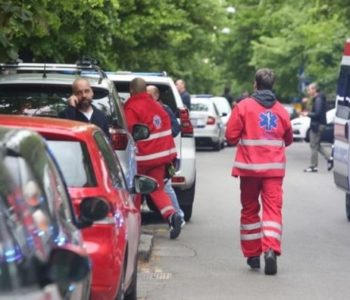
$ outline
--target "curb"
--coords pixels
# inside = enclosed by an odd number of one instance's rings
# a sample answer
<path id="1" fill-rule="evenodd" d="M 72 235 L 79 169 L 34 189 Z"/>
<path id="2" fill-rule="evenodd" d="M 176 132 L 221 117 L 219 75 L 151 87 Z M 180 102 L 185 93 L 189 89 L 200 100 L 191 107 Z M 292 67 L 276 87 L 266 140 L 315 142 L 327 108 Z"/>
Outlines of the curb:
<path id="1" fill-rule="evenodd" d="M 153 245 L 153 241 L 154 237 L 153 234 L 150 234 L 142 233 L 140 237 L 140 242 L 138 250 L 138 258 L 144 261 L 148 262 L 150 258 L 152 250 Z"/>

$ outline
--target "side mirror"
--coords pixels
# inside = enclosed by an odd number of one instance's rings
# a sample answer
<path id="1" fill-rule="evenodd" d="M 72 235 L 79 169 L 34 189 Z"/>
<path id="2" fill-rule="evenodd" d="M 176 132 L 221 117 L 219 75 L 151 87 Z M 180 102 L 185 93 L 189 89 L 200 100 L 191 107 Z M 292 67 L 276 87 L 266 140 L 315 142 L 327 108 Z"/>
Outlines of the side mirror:
<path id="1" fill-rule="evenodd" d="M 134 193 L 149 194 L 156 190 L 158 188 L 158 184 L 156 180 L 150 177 L 142 175 L 135 175 L 134 180 Z"/>
<path id="2" fill-rule="evenodd" d="M 105 218 L 108 214 L 110 211 L 110 207 L 108 202 L 104 200 L 99 198 L 87 197 L 82 200 L 79 206 L 80 210 L 79 220 L 78 223 L 78 227 L 81 229 L 92 225 L 94 221 L 98 221 Z"/>
<path id="3" fill-rule="evenodd" d="M 150 135 L 150 131 L 147 125 L 141 124 L 135 124 L 133 127 L 132 131 L 132 135 L 135 141 L 143 140 L 148 138 Z"/>
<path id="4" fill-rule="evenodd" d="M 67 248 L 56 248 L 51 251 L 48 263 L 48 275 L 50 279 L 54 282 L 77 282 L 82 280 L 88 275 L 91 270 L 91 265 L 89 259 L 87 255 L 81 254 L 78 251 Z"/>

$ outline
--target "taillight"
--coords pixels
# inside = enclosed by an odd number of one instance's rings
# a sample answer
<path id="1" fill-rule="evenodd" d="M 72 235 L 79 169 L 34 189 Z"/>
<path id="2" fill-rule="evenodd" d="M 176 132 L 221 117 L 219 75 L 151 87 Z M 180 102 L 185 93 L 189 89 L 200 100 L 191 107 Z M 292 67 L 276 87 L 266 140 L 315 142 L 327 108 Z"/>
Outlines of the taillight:
<path id="1" fill-rule="evenodd" d="M 210 116 L 209 116 L 207 120 L 207 125 L 214 125 L 216 121 L 216 119 L 214 117 Z"/>
<path id="2" fill-rule="evenodd" d="M 190 120 L 188 108 L 181 108 L 180 110 L 179 108 L 179 113 L 181 125 L 181 136 L 184 137 L 192 137 L 193 135 L 193 127 Z"/>
<path id="3" fill-rule="evenodd" d="M 128 141 L 128 137 L 126 133 L 122 132 L 119 131 L 115 129 L 111 129 L 110 131 L 111 139 L 111 144 L 113 149 L 116 150 L 125 150 L 127 147 Z"/>
<path id="4" fill-rule="evenodd" d="M 177 183 L 177 184 L 181 183 L 185 183 L 185 177 L 181 176 L 176 176 L 176 175 L 172 177 L 171 180 L 172 183 Z"/>

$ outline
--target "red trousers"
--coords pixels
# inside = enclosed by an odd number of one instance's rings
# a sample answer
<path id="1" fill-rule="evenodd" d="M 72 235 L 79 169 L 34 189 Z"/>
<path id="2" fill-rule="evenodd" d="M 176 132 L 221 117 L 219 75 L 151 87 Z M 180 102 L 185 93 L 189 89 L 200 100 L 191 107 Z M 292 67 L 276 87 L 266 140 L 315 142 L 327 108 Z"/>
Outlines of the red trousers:
<path id="1" fill-rule="evenodd" d="M 278 256 L 281 254 L 282 217 L 282 187 L 283 177 L 269 177 L 265 178 L 259 177 L 240 177 L 241 201 L 242 206 L 241 215 L 241 226 L 240 230 L 241 238 L 241 246 L 244 257 L 259 256 L 270 249 L 274 250 Z M 260 207 L 259 196 L 261 196 L 262 213 L 260 215 Z"/>
<path id="2" fill-rule="evenodd" d="M 138 172 L 143 175 L 150 176 L 158 182 L 158 189 L 150 194 L 153 202 L 160 212 L 163 218 L 167 220 L 169 216 L 176 212 L 172 204 L 171 200 L 168 195 L 164 190 L 164 185 L 165 167 L 164 165 L 160 165 L 155 167 L 138 167 Z M 136 197 L 136 207 L 140 208 L 141 204 L 141 197 Z"/>

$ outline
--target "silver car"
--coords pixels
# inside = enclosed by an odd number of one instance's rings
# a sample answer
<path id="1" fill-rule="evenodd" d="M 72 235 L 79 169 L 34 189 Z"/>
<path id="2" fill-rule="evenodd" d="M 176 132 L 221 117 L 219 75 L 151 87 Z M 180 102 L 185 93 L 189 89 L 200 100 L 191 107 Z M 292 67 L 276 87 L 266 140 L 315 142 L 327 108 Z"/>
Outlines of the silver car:
<path id="1" fill-rule="evenodd" d="M 181 209 L 184 211 L 186 221 L 190 220 L 192 215 L 192 211 L 195 194 L 196 172 L 196 167 L 195 144 L 193 134 L 193 128 L 189 116 L 189 112 L 183 103 L 180 95 L 172 79 L 164 73 L 143 73 L 121 72 L 107 72 L 108 77 L 113 81 L 121 98 L 125 101 L 129 98 L 129 86 L 131 81 L 136 77 L 140 77 L 144 79 L 148 85 L 153 85 L 157 86 L 160 92 L 160 99 L 173 110 L 174 114 L 176 115 L 181 126 L 181 133 L 175 139 L 177 149 L 178 161 L 178 168 L 174 177 L 172 177 L 172 184 L 176 192 Z"/>
<path id="2" fill-rule="evenodd" d="M 98 68 L 98 66 L 85 64 L 50 64 L 38 63 L 32 64 L 21 63 L 17 64 L 0 64 L 0 113 L 5 114 L 18 114 L 33 115 L 57 117 L 58 113 L 68 106 L 67 100 L 72 92 L 72 85 L 75 79 L 81 76 L 88 78 L 94 93 L 93 105 L 105 112 L 109 120 L 110 126 L 111 143 L 120 160 L 129 188 L 132 188 L 133 180 L 136 173 L 135 143 L 127 129 L 123 108 L 114 85 L 107 77 L 105 73 Z"/>
<path id="3" fill-rule="evenodd" d="M 194 128 L 194 133 L 196 145 L 198 147 L 212 147 L 214 150 L 219 151 L 224 147 L 225 135 L 224 124 L 215 103 L 209 98 L 205 98 L 191 97 L 191 109 L 190 114 L 191 122 Z"/>

